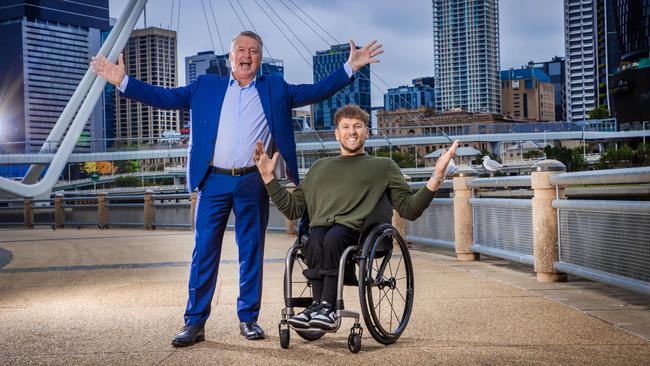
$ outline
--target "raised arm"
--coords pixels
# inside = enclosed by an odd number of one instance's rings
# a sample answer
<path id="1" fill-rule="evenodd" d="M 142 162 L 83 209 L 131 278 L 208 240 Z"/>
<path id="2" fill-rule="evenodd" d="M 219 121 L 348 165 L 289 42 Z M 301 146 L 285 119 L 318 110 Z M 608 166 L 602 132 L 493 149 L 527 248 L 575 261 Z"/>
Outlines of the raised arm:
<path id="1" fill-rule="evenodd" d="M 449 150 L 442 154 L 435 167 L 434 172 L 427 182 L 426 185 L 415 193 L 412 193 L 410 188 L 406 182 L 397 164 L 391 161 L 392 163 L 388 172 L 389 180 L 388 192 L 391 203 L 400 216 L 409 220 L 414 220 L 421 216 L 424 211 L 429 205 L 440 185 L 444 179 L 445 171 L 459 144 L 457 139 L 452 145 Z"/>
<path id="2" fill-rule="evenodd" d="M 370 42 L 362 48 L 357 49 L 354 42 L 350 39 L 350 54 L 346 64 L 350 68 L 349 75 L 345 65 L 341 68 L 314 84 L 288 85 L 290 95 L 293 109 L 299 107 L 319 102 L 330 97 L 343 88 L 351 83 L 354 79 L 354 73 L 366 65 L 380 62 L 377 56 L 383 53 L 382 45 L 378 44 L 376 40 Z"/>
<path id="3" fill-rule="evenodd" d="M 289 192 L 286 188 L 282 187 L 275 178 L 273 174 L 279 155 L 276 151 L 271 159 L 264 150 L 262 141 L 257 141 L 253 159 L 259 171 L 271 199 L 277 207 L 287 218 L 291 220 L 301 218 L 306 206 L 304 193 L 299 186 L 294 192 Z"/>
<path id="4" fill-rule="evenodd" d="M 125 73 L 125 67 L 123 58 L 123 54 L 120 54 L 117 65 L 113 63 L 105 57 L 101 55 L 92 58 L 90 66 L 97 75 L 103 78 L 116 87 L 126 97 L 160 109 L 176 109 L 189 108 L 192 96 L 199 82 L 195 82 L 185 87 L 173 88 L 165 88 L 148 84 L 133 78 L 128 78 Z"/>

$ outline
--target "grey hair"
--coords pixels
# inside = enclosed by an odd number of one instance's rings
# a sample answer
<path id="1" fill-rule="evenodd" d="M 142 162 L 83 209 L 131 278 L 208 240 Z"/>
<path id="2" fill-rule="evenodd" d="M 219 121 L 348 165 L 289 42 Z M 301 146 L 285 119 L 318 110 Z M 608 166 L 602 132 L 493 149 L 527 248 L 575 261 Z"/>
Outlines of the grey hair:
<path id="1" fill-rule="evenodd" d="M 252 31 L 245 30 L 234 36 L 231 41 L 230 51 L 232 52 L 234 50 L 234 46 L 236 39 L 242 36 L 244 36 L 252 38 L 256 40 L 259 45 L 259 49 L 261 53 L 262 52 L 263 46 L 263 42 L 261 37 L 256 33 Z"/>

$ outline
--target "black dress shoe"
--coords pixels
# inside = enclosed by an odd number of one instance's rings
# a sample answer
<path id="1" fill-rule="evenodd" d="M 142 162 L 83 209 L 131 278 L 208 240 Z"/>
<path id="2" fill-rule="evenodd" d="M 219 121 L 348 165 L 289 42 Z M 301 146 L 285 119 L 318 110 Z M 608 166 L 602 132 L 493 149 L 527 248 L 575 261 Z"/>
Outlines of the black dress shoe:
<path id="1" fill-rule="evenodd" d="M 178 347 L 183 347 L 190 346 L 198 342 L 205 340 L 205 334 L 203 326 L 195 326 L 185 325 L 181 330 L 174 338 L 171 342 L 173 346 Z"/>
<path id="2" fill-rule="evenodd" d="M 255 322 L 240 322 L 240 332 L 242 336 L 249 340 L 257 340 L 265 338 L 265 334 L 261 327 Z"/>

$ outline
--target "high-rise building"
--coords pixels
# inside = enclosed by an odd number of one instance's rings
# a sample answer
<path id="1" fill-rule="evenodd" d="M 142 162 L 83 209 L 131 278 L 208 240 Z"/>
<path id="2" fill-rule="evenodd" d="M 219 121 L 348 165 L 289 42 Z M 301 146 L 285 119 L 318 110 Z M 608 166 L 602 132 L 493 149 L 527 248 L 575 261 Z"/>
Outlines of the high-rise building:
<path id="1" fill-rule="evenodd" d="M 344 88 L 331 97 L 318 103 L 313 105 L 313 111 L 314 125 L 315 129 L 333 129 L 335 126 L 333 118 L 336 111 L 341 107 L 348 104 L 356 104 L 370 114 L 371 110 L 370 69 L 370 65 L 367 65 L 357 71 L 355 81 Z M 331 46 L 330 50 L 317 51 L 315 56 L 313 56 L 313 76 L 314 82 L 318 82 L 340 68 L 347 61 L 350 52 L 350 48 L 349 44 L 339 44 Z"/>
<path id="2" fill-rule="evenodd" d="M 610 85 L 615 114 L 619 125 L 629 123 L 637 123 L 638 128 L 648 129 L 650 126 L 643 125 L 643 121 L 650 121 L 650 0 L 619 0 L 615 9 L 617 30 L 620 44 L 621 58 L 620 69 L 613 75 Z"/>
<path id="3" fill-rule="evenodd" d="M 527 68 L 515 69 L 501 71 L 502 89 L 502 113 L 507 116 L 516 120 L 535 121 L 555 121 L 554 87 L 549 76 L 544 73 L 540 68 Z"/>
<path id="4" fill-rule="evenodd" d="M 436 87 L 436 107 L 440 112 L 459 108 L 471 112 L 499 113 L 501 106 L 501 86 L 500 82 L 498 0 L 433 0 L 434 75 Z"/>
<path id="5" fill-rule="evenodd" d="M 0 48 L 2 52 L 0 59 L 0 131 L 0 148 L 4 151 L 39 151 L 88 68 L 90 58 L 98 52 L 101 40 L 100 33 L 109 27 L 108 0 L 79 0 L 74 2 L 53 0 L 46 2 L 22 1 L 0 1 Z M 90 141 L 102 138 L 102 104 L 100 101 L 91 115 L 77 144 L 77 151 L 88 151 L 93 147 Z"/>
<path id="6" fill-rule="evenodd" d="M 555 56 L 550 61 L 533 63 L 528 66 L 541 69 L 544 73 L 550 77 L 550 80 L 554 87 L 555 115 L 556 120 L 567 121 L 566 112 L 566 86 L 565 88 L 566 76 L 565 60 L 563 57 Z"/>
<path id="7" fill-rule="evenodd" d="M 434 78 L 420 78 L 413 80 L 413 86 L 402 86 L 395 88 L 389 88 L 384 96 L 384 109 L 387 111 L 392 111 L 398 109 L 416 109 L 422 106 L 433 108 L 435 107 L 435 91 L 432 79 Z M 428 84 L 424 84 L 424 82 L 428 82 Z"/>
<path id="8" fill-rule="evenodd" d="M 588 119 L 589 112 L 602 105 L 611 111 L 609 93 L 609 79 L 617 68 L 620 56 L 618 49 L 618 43 L 615 36 L 614 0 L 564 0 L 566 72 L 567 120 L 576 121 Z"/>
<path id="9" fill-rule="evenodd" d="M 168 88 L 176 87 L 178 83 L 177 70 L 177 52 L 176 31 L 150 27 L 149 28 L 134 30 L 124 50 L 124 58 L 127 75 L 153 85 Z M 176 110 L 163 110 L 148 106 L 121 96 L 116 91 L 116 140 L 127 143 L 148 143 L 163 136 L 165 132 L 180 130 L 180 113 Z"/>

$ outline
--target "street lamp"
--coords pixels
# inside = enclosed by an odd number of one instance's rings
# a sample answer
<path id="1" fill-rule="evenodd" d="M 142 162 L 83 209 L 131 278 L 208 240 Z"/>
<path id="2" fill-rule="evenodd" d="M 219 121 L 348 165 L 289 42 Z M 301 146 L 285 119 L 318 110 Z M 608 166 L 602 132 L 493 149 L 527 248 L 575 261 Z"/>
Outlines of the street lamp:
<path id="1" fill-rule="evenodd" d="M 645 127 L 646 122 L 647 123 L 650 123 L 650 121 L 644 121 L 643 123 L 642 121 L 643 135 L 643 143 L 645 147 L 646 144 Z"/>

